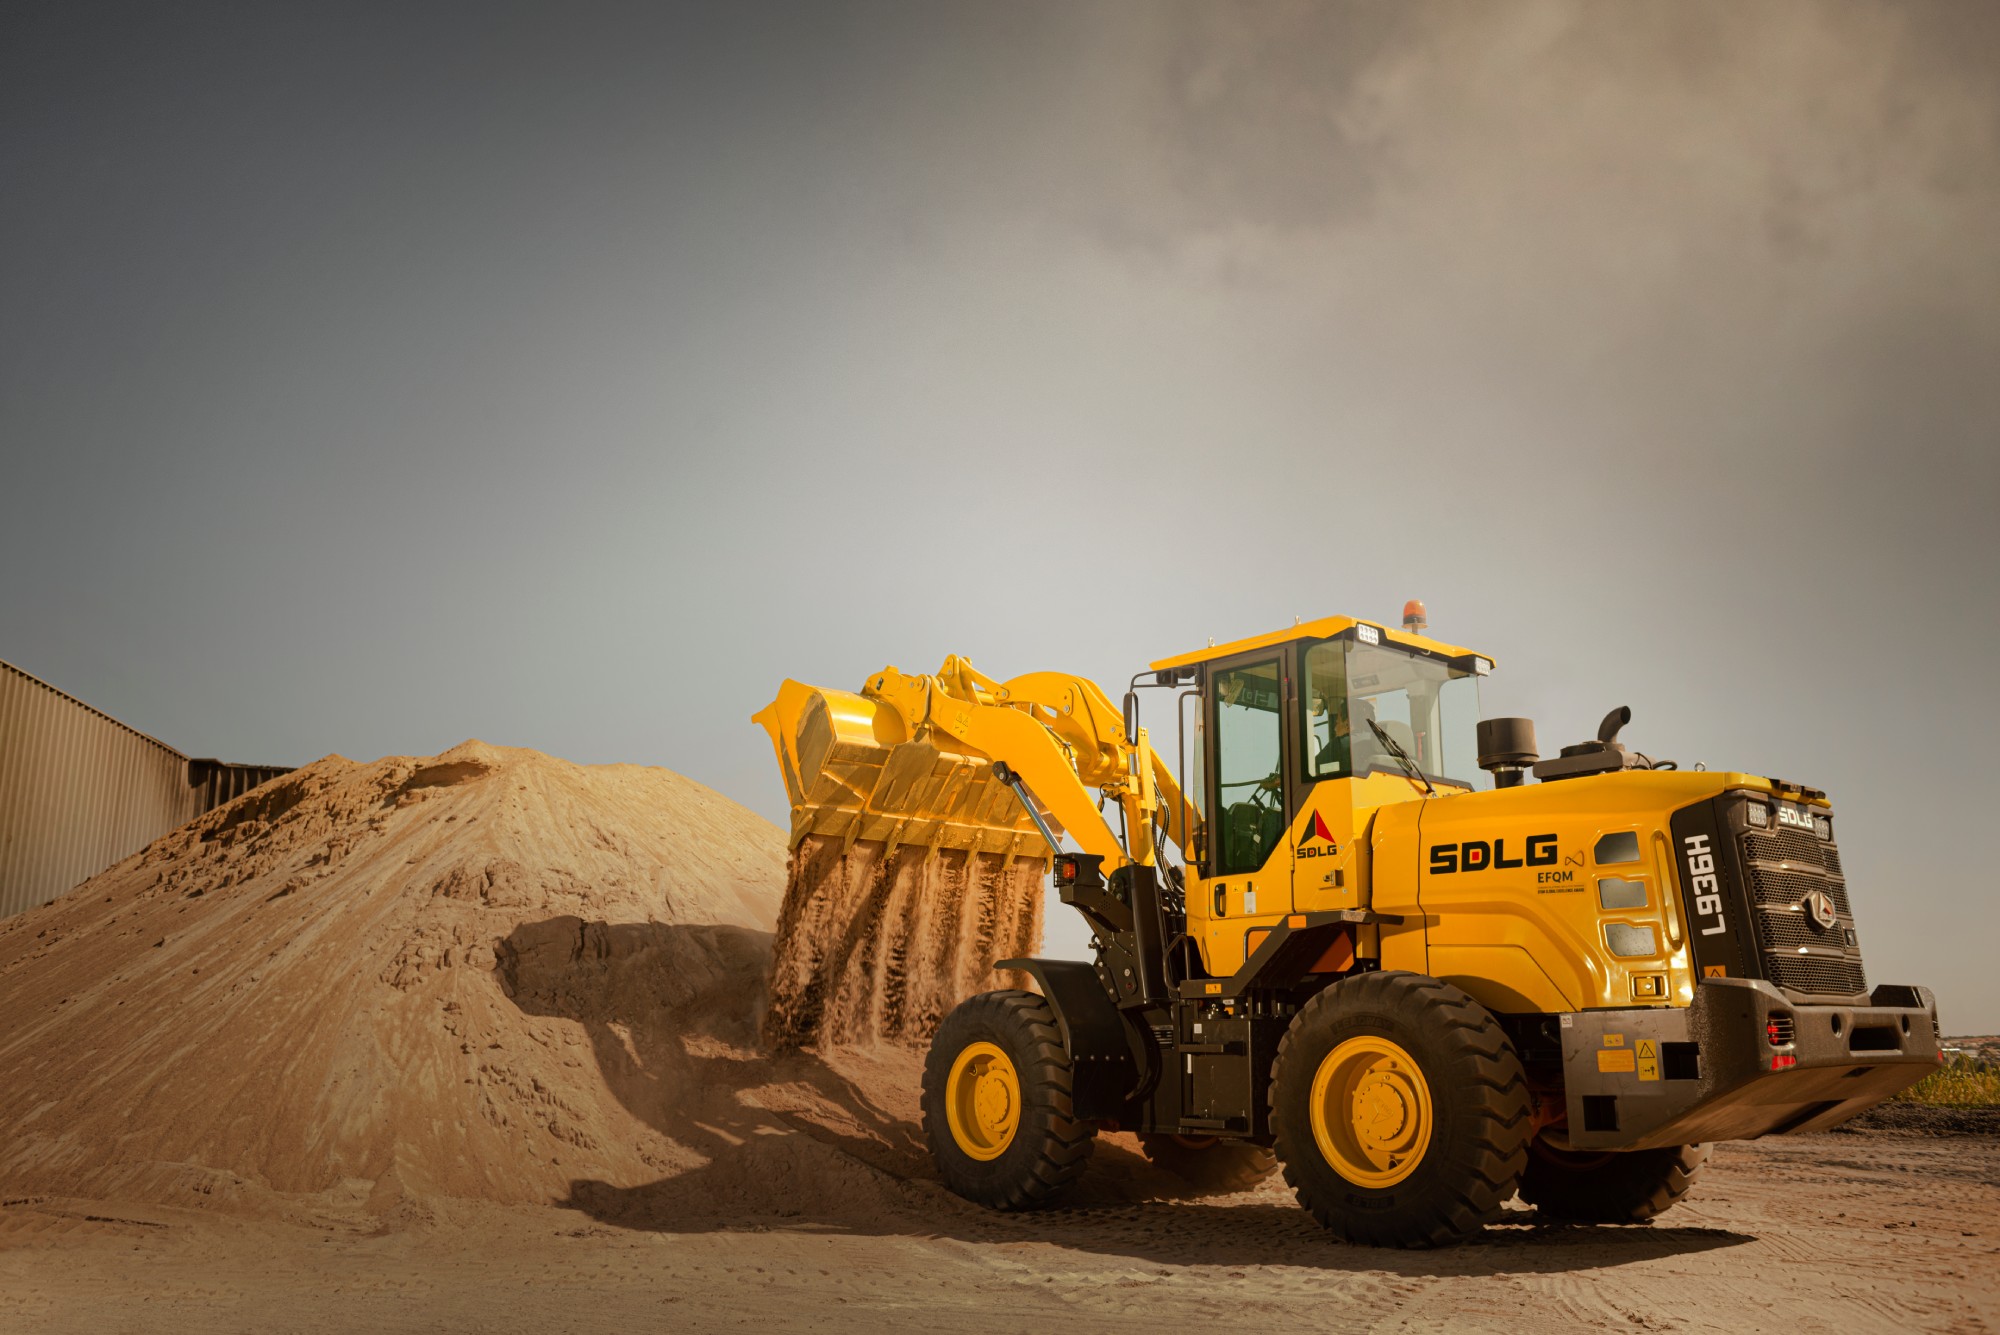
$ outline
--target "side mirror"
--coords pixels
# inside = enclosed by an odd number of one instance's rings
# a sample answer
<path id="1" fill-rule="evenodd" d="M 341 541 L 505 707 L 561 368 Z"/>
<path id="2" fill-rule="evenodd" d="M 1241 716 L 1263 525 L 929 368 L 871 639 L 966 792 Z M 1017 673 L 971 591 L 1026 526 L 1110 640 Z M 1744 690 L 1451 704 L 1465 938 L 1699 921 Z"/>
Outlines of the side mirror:
<path id="1" fill-rule="evenodd" d="M 1139 723 L 1139 699 L 1136 690 L 1127 690 L 1123 702 L 1123 715 L 1126 740 L 1128 745 L 1136 745 L 1138 737 Z"/>

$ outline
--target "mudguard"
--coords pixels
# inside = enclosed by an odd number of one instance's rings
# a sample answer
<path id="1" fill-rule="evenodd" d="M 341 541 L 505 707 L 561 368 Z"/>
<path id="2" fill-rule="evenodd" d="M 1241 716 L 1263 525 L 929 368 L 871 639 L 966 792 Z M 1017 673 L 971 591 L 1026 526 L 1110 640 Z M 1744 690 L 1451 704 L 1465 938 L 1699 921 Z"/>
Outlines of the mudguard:
<path id="1" fill-rule="evenodd" d="M 1075 1116 L 1084 1120 L 1113 1121 L 1119 1119 L 1136 1084 L 1137 1074 L 1125 1018 L 1110 999 L 1089 962 L 1017 958 L 997 962 L 996 969 L 1014 969 L 1029 973 L 1052 1009 L 1072 1063 Z"/>

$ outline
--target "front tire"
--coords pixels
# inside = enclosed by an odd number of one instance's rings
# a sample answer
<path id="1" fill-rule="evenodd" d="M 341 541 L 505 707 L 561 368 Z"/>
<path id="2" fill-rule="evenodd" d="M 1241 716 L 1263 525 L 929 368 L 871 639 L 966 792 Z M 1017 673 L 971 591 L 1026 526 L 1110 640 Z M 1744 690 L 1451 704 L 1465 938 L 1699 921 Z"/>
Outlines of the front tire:
<path id="1" fill-rule="evenodd" d="M 1532 1123 L 1532 1100 L 1516 1052 L 1492 1015 L 1464 992 L 1439 980 L 1405 972 L 1378 972 L 1351 976 L 1315 996 L 1293 1020 L 1278 1048 L 1270 1100 L 1277 1154 L 1301 1204 L 1337 1237 L 1354 1244 L 1416 1248 L 1453 1245 L 1478 1232 L 1517 1188 Z"/>
<path id="2" fill-rule="evenodd" d="M 1567 1222 L 1621 1224 L 1646 1224 L 1686 1197 L 1710 1157 L 1711 1145 L 1705 1144 L 1621 1152 L 1592 1153 L 1562 1150 L 1538 1141 L 1531 1146 L 1519 1187 L 1520 1198 L 1545 1218 Z"/>
<path id="3" fill-rule="evenodd" d="M 1050 1203 L 1083 1171 L 1093 1147 L 1095 1128 L 1074 1118 L 1072 1066 L 1047 1000 L 1022 990 L 980 994 L 960 1004 L 944 1020 L 930 1046 L 923 1079 L 923 1121 L 932 1156 L 945 1185 L 964 1198 L 999 1210 L 1031 1209 Z"/>
<path id="4" fill-rule="evenodd" d="M 1142 1152 L 1149 1161 L 1184 1181 L 1198 1193 L 1217 1195 L 1248 1191 L 1270 1177 L 1279 1165 L 1272 1149 L 1247 1142 L 1207 1138 L 1192 1138 L 1166 1134 L 1147 1134 L 1139 1137 Z"/>

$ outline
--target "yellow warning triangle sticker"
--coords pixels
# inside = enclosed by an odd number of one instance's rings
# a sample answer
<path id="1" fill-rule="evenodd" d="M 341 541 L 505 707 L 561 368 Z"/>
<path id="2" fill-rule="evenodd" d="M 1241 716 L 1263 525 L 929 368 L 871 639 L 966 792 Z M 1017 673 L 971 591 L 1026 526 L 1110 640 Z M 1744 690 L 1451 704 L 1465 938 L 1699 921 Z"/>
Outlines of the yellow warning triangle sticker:
<path id="1" fill-rule="evenodd" d="M 1637 1046 L 1637 1056 L 1642 1059 L 1656 1057 L 1657 1053 L 1655 1040 L 1640 1039 Z"/>

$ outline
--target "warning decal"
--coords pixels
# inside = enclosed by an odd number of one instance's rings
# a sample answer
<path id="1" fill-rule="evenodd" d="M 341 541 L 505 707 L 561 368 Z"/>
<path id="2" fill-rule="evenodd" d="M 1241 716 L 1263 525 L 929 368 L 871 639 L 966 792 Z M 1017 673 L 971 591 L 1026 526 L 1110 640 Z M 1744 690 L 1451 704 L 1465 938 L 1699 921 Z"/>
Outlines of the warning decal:
<path id="1" fill-rule="evenodd" d="M 1642 1081 L 1655 1081 L 1659 1079 L 1657 1044 L 1655 1040 L 1642 1039 L 1637 1043 L 1636 1053 L 1638 1078 Z"/>
<path id="2" fill-rule="evenodd" d="M 1597 1062 L 1600 1073 L 1629 1073 L 1635 1070 L 1635 1054 L 1629 1050 L 1612 1050 L 1608 1049 L 1597 1052 Z"/>
<path id="3" fill-rule="evenodd" d="M 1703 968 L 1703 977 L 1726 977 L 1726 966 L 1720 965 L 1708 965 Z"/>

